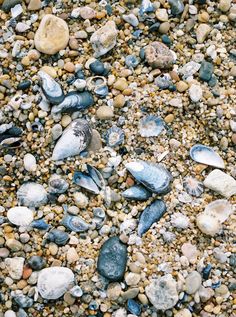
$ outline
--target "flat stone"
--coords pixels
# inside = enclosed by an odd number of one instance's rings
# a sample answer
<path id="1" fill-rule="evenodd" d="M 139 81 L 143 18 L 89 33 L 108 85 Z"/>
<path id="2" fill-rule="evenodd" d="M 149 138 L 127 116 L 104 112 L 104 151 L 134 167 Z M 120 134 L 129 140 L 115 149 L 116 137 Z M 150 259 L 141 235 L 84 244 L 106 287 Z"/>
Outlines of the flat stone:
<path id="1" fill-rule="evenodd" d="M 204 186 L 214 191 L 227 198 L 229 198 L 234 195 L 236 194 L 236 180 L 231 176 L 225 173 L 218 169 L 215 169 L 208 175 L 204 181 Z"/>
<path id="2" fill-rule="evenodd" d="M 145 57 L 147 61 L 148 64 L 153 68 L 169 68 L 173 65 L 174 61 L 174 56 L 170 49 L 164 44 L 156 41 L 152 43 L 145 48 Z"/>
<path id="3" fill-rule="evenodd" d="M 200 24 L 197 28 L 196 32 L 197 42 L 200 44 L 204 42 L 211 30 L 211 27 L 207 24 L 204 23 Z"/>
<path id="4" fill-rule="evenodd" d="M 122 280 L 125 272 L 127 260 L 127 247 L 122 243 L 120 241 L 118 237 L 112 237 L 107 240 L 102 246 L 99 254 L 97 266 L 97 269 L 99 273 L 100 274 L 108 279 L 108 280 L 113 281 L 117 281 Z"/>
<path id="5" fill-rule="evenodd" d="M 174 280 L 170 274 L 167 274 L 157 279 L 152 281 L 145 289 L 146 294 L 150 301 L 154 306 L 157 310 L 162 310 L 164 311 L 171 308 L 175 306 L 178 300 L 177 285 L 176 281 Z"/>
<path id="6" fill-rule="evenodd" d="M 101 120 L 108 120 L 112 119 L 113 115 L 114 117 L 113 109 L 109 106 L 103 105 L 105 106 L 101 106 L 97 109 L 96 114 L 97 118 Z"/>
<path id="7" fill-rule="evenodd" d="M 37 10 L 39 10 L 40 9 L 42 4 L 41 0 L 30 0 L 28 7 L 28 10 L 32 11 Z"/>
<path id="8" fill-rule="evenodd" d="M 116 40 L 118 33 L 115 22 L 113 21 L 108 21 L 106 24 L 99 29 L 93 33 L 90 39 L 91 44 L 94 50 L 94 56 L 97 57 L 104 55 L 113 48 L 116 44 Z"/>
<path id="9" fill-rule="evenodd" d="M 202 80 L 207 82 L 211 80 L 213 73 L 214 68 L 213 64 L 209 62 L 203 61 L 201 64 L 201 66 L 199 72 L 199 78 Z"/>
<path id="10" fill-rule="evenodd" d="M 24 258 L 22 257 L 16 257 L 12 258 L 6 258 L 5 261 L 6 267 L 8 271 L 11 278 L 16 280 L 20 280 L 22 276 L 23 272 Z"/>
<path id="11" fill-rule="evenodd" d="M 39 27 L 35 34 L 34 40 L 36 49 L 41 52 L 47 54 L 52 55 L 62 50 L 67 46 L 69 39 L 69 30 L 66 22 L 60 18 L 57 17 L 51 14 L 46 14 L 42 19 L 40 23 Z"/>
<path id="12" fill-rule="evenodd" d="M 194 272 L 189 273 L 185 281 L 185 286 L 187 295 L 188 294 L 193 294 L 199 289 L 201 285 L 202 279 L 201 275 L 196 271 L 192 271 Z"/>

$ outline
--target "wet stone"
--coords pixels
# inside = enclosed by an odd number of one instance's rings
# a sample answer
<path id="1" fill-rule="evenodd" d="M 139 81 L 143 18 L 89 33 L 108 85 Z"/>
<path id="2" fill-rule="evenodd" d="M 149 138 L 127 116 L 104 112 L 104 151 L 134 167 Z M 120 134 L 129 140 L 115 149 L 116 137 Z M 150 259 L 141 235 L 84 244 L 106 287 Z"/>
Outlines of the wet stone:
<path id="1" fill-rule="evenodd" d="M 112 237 L 107 240 L 102 246 L 100 250 L 99 256 L 98 258 L 97 269 L 99 273 L 100 274 L 106 278 L 111 281 L 117 281 L 122 280 L 125 272 L 127 259 L 127 247 L 122 243 L 120 241 L 118 237 Z"/>
<path id="2" fill-rule="evenodd" d="M 199 78 L 204 81 L 207 82 L 209 82 L 211 80 L 213 73 L 214 68 L 212 63 L 204 61 L 201 64 L 201 66 L 199 72 Z"/>

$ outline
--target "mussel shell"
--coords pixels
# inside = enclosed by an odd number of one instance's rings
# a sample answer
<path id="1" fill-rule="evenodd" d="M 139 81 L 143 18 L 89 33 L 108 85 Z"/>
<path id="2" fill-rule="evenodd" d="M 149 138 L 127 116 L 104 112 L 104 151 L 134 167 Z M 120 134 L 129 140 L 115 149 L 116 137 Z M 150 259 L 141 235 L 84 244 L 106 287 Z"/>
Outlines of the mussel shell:
<path id="1" fill-rule="evenodd" d="M 169 185 L 172 178 L 171 174 L 161 165 L 159 164 L 155 164 L 151 163 L 140 160 L 138 161 L 134 161 L 126 164 L 125 166 L 128 170 L 135 178 L 138 182 L 142 183 L 147 189 L 154 193 L 161 194 L 166 194 L 170 189 Z"/>
<path id="2" fill-rule="evenodd" d="M 92 95 L 90 92 L 86 91 L 82 92 L 73 91 L 68 93 L 65 97 L 65 98 L 61 103 L 57 105 L 52 108 L 52 113 L 71 113 L 77 111 L 84 110 L 88 108 L 94 104 L 94 100 Z"/>
<path id="3" fill-rule="evenodd" d="M 21 185 L 17 192 L 17 197 L 20 204 L 24 206 L 31 207 L 39 207 L 47 203 L 47 193 L 43 186 L 39 184 L 32 182 L 28 182 Z"/>
<path id="4" fill-rule="evenodd" d="M 122 195 L 124 197 L 127 199 L 138 201 L 144 201 L 148 199 L 152 196 L 152 192 L 151 194 L 144 186 L 140 185 L 134 185 L 123 192 Z"/>
<path id="5" fill-rule="evenodd" d="M 166 206 L 163 200 L 156 199 L 153 203 L 146 207 L 142 213 L 139 221 L 138 230 L 138 234 L 141 236 L 146 232 L 148 231 L 152 224 L 160 220 L 165 213 L 166 211 Z"/>
<path id="6" fill-rule="evenodd" d="M 101 173 L 94 167 L 89 164 L 86 164 L 88 173 L 93 180 L 100 189 L 106 188 L 105 187 L 105 182 L 103 177 Z"/>
<path id="7" fill-rule="evenodd" d="M 54 174 L 56 175 L 52 175 L 49 180 L 49 186 L 48 191 L 53 194 L 60 194 L 66 192 L 69 187 L 69 185 L 63 178 L 58 175 Z"/>
<path id="8" fill-rule="evenodd" d="M 199 163 L 216 167 L 220 168 L 224 168 L 225 167 L 223 159 L 210 147 L 200 144 L 195 144 L 190 150 L 190 157 L 195 161 Z"/>
<path id="9" fill-rule="evenodd" d="M 78 233 L 87 231 L 90 227 L 90 225 L 89 224 L 85 222 L 86 221 L 79 216 L 75 216 L 67 215 L 62 219 L 61 224 L 67 228 L 68 230 L 73 231 Z"/>
<path id="10" fill-rule="evenodd" d="M 56 229 L 52 229 L 46 236 L 45 238 L 47 242 L 53 242 L 59 246 L 63 246 L 66 245 L 69 239 L 69 235 L 68 233 L 61 230 Z"/>
<path id="11" fill-rule="evenodd" d="M 100 191 L 99 188 L 90 175 L 86 173 L 82 172 L 75 172 L 73 178 L 74 182 L 81 187 L 95 194 L 99 194 Z"/>
<path id="12" fill-rule="evenodd" d="M 95 91 L 93 90 L 100 88 L 98 87 L 102 87 L 106 86 L 107 82 L 106 78 L 102 76 L 92 76 L 94 77 L 90 77 L 87 82 L 87 86 L 90 91 Z"/>
<path id="13" fill-rule="evenodd" d="M 58 141 L 57 142 L 53 152 L 52 159 L 53 160 L 60 160 L 64 159 L 68 157 L 77 155 L 81 152 L 85 150 L 90 143 L 92 136 L 92 130 L 89 124 L 86 120 L 82 119 L 77 119 L 73 121 L 72 121 L 70 125 L 65 129 L 62 135 Z"/>
<path id="14" fill-rule="evenodd" d="M 0 146 L 3 148 L 16 148 L 20 146 L 21 144 L 21 138 L 17 137 L 12 137 L 8 135 L 4 135 L 4 137 L 2 141 L 1 142 L 2 137 L 0 135 Z"/>
<path id="15" fill-rule="evenodd" d="M 61 87 L 59 83 L 58 83 L 49 75 L 43 71 L 39 71 L 38 74 L 40 76 L 41 82 L 41 87 L 44 94 L 48 101 L 53 104 L 57 104 L 61 103 L 64 99 L 65 97 Z"/>
<path id="16" fill-rule="evenodd" d="M 50 226 L 42 219 L 39 219 L 32 221 L 30 225 L 33 228 L 40 230 L 47 230 Z"/>

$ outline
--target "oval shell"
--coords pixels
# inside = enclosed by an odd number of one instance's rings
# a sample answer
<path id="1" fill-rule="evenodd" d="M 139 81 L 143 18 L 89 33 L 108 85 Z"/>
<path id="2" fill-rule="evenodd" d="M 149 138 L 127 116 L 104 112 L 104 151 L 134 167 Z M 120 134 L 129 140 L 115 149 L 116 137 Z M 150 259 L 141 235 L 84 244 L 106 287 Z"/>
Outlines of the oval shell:
<path id="1" fill-rule="evenodd" d="M 220 168 L 224 168 L 225 167 L 223 159 L 211 148 L 207 146 L 199 144 L 195 144 L 190 150 L 190 157 L 195 161 L 199 163 L 216 167 Z"/>
<path id="2" fill-rule="evenodd" d="M 28 226 L 33 220 L 33 213 L 29 208 L 20 206 L 18 207 L 14 207 L 8 210 L 7 215 L 8 220 L 13 224 L 17 225 L 18 226 Z"/>
<path id="3" fill-rule="evenodd" d="M 17 192 L 17 197 L 20 204 L 29 207 L 38 207 L 43 205 L 46 204 L 47 200 L 47 193 L 43 186 L 39 184 L 32 182 L 28 182 L 21 185 Z"/>

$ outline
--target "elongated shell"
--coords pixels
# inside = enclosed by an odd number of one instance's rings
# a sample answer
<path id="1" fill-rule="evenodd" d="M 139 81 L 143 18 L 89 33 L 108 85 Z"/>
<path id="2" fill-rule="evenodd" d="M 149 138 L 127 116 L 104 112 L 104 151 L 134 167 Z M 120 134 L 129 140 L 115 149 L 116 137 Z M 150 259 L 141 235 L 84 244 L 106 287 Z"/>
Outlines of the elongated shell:
<path id="1" fill-rule="evenodd" d="M 150 198 L 152 195 L 144 186 L 140 185 L 134 185 L 123 192 L 122 195 L 124 197 L 127 199 L 140 201 L 144 201 Z"/>
<path id="2" fill-rule="evenodd" d="M 161 165 L 159 164 L 155 164 L 148 162 L 146 162 L 141 160 L 139 161 L 134 161 L 126 164 L 125 166 L 128 170 L 135 178 L 138 182 L 142 183 L 147 189 L 154 193 L 163 194 L 167 193 L 169 190 L 169 185 L 172 178 L 171 174 Z"/>
<path id="3" fill-rule="evenodd" d="M 65 97 L 65 98 L 61 103 L 57 105 L 52 108 L 52 113 L 69 113 L 77 111 L 84 110 L 88 108 L 94 104 L 94 100 L 93 97 L 91 93 L 87 91 L 81 92 L 73 92 L 75 91 L 68 93 Z"/>
<path id="4" fill-rule="evenodd" d="M 97 185 L 92 178 L 92 177 L 89 176 L 89 174 L 81 172 L 75 172 L 74 176 L 73 178 L 75 183 L 81 187 L 95 194 L 99 194 L 100 191 Z"/>
<path id="5" fill-rule="evenodd" d="M 89 164 L 87 164 L 87 169 L 90 176 L 99 188 L 104 189 L 105 187 L 105 182 L 103 177 L 101 173 L 94 167 Z"/>
<path id="6" fill-rule="evenodd" d="M 89 225 L 89 224 L 85 222 L 85 220 L 78 216 L 75 216 L 67 215 L 62 219 L 61 224 L 63 225 L 68 229 L 71 231 L 78 232 L 84 232 L 88 230 L 90 226 Z"/>
<path id="7" fill-rule="evenodd" d="M 224 168 L 225 167 L 223 159 L 211 148 L 207 146 L 199 144 L 195 144 L 190 150 L 190 157 L 195 161 L 199 163 L 216 167 L 220 168 Z"/>
<path id="8" fill-rule="evenodd" d="M 90 142 L 92 137 L 92 130 L 89 124 L 86 120 L 82 119 L 79 119 L 75 120 L 67 127 L 58 141 L 54 149 L 52 157 L 52 160 L 61 160 L 68 157 L 77 155 L 81 152 L 86 149 Z"/>
<path id="9" fill-rule="evenodd" d="M 62 102 L 64 98 L 65 97 L 61 87 L 52 77 L 45 72 L 43 71 L 39 71 L 38 74 L 40 76 L 41 82 L 41 87 L 45 96 L 49 102 L 54 103 L 52 104 L 57 104 Z"/>
<path id="10" fill-rule="evenodd" d="M 47 200 L 47 193 L 43 186 L 39 184 L 32 182 L 28 182 L 21 185 L 17 192 L 17 197 L 20 204 L 29 207 L 38 207 L 43 205 L 46 204 Z"/>
<path id="11" fill-rule="evenodd" d="M 51 268 L 46 268 L 40 271 L 37 284 L 37 287 L 40 294 L 44 299 L 56 299 L 62 296 L 74 283 L 74 275 L 72 271 L 68 268 L 64 267 L 49 267 Z"/>
<path id="12" fill-rule="evenodd" d="M 18 207 L 14 207 L 8 210 L 7 215 L 8 220 L 12 223 L 18 226 L 28 226 L 33 220 L 33 213 L 29 208 L 20 206 Z"/>

